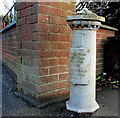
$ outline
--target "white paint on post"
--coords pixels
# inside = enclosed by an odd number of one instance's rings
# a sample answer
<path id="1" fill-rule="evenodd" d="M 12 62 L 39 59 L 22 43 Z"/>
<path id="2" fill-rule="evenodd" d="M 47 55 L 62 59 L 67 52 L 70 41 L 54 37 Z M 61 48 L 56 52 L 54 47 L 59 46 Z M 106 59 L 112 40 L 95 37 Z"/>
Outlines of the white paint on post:
<path id="1" fill-rule="evenodd" d="M 99 20 L 97 21 L 96 19 L 98 18 L 96 14 L 93 13 L 85 8 L 85 9 L 82 10 L 86 13 L 81 13 L 70 16 L 67 18 L 67 22 L 69 22 L 69 24 L 73 31 L 73 36 L 72 47 L 70 48 L 69 63 L 69 72 L 70 92 L 70 97 L 69 101 L 66 102 L 67 109 L 73 111 L 80 113 L 85 112 L 92 112 L 96 111 L 99 107 L 99 106 L 96 101 L 96 31 L 100 26 L 101 24 Z M 90 21 L 89 19 L 90 17 Z"/>

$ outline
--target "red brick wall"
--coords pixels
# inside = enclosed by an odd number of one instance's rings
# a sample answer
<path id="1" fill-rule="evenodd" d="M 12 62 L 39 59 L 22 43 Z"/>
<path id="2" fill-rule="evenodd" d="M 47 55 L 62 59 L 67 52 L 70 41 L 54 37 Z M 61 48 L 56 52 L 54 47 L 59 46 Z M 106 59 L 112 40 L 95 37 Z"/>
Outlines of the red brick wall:
<path id="1" fill-rule="evenodd" d="M 68 65 L 69 49 L 71 46 L 72 33 L 71 30 L 67 24 L 66 19 L 67 15 L 72 15 L 75 10 L 75 4 L 68 4 L 63 2 L 59 3 L 58 2 L 56 3 L 50 2 L 50 3 L 45 5 L 43 4 L 39 4 L 38 20 L 39 26 L 38 24 L 39 36 L 38 40 L 40 41 L 39 44 L 39 55 L 38 55 L 40 59 L 39 64 L 39 75 L 42 82 L 45 86 L 40 86 L 39 89 L 38 94 L 39 92 L 39 97 L 43 97 L 43 95 L 46 95 L 46 94 L 40 94 L 42 93 L 46 93 L 48 94 L 47 95 L 54 94 L 55 96 L 59 96 L 63 94 L 68 93 L 69 89 L 69 83 L 67 79 L 68 77 Z M 40 36 L 44 35 L 49 37 L 46 38 L 46 39 Z M 41 18 L 42 16 L 42 20 Z"/>
<path id="2" fill-rule="evenodd" d="M 67 24 L 66 19 L 67 16 L 73 14 L 75 10 L 75 4 L 70 4 L 62 2 L 61 3 L 57 2 L 58 3 L 51 2 L 48 4 L 39 4 L 38 11 L 38 28 L 39 32 L 38 36 L 39 44 L 39 52 L 38 56 L 40 60 L 39 61 L 39 75 L 41 80 L 43 84 L 38 88 L 39 97 L 44 97 L 42 96 L 46 94 L 40 94 L 42 93 L 46 93 L 47 95 L 52 94 L 56 95 L 57 96 L 68 93 L 69 89 L 68 74 L 69 48 L 71 47 L 72 41 L 72 31 Z M 42 38 L 45 36 L 47 36 L 47 38 Z M 44 83 L 44 87 L 43 85 Z"/>
<path id="3" fill-rule="evenodd" d="M 36 2 L 22 2 L 16 4 L 17 15 L 16 28 L 17 36 L 17 40 L 18 58 L 18 71 L 17 75 L 18 85 L 18 89 L 22 91 L 26 94 L 30 94 L 37 97 L 38 95 L 38 87 L 36 83 L 40 83 L 39 80 L 38 71 L 39 73 L 39 68 L 38 64 L 36 60 L 38 60 L 38 51 L 39 53 L 38 46 L 38 3 Z"/>
<path id="4" fill-rule="evenodd" d="M 13 26 L 9 28 L 11 29 L 8 29 L 3 32 L 2 33 L 2 58 L 5 64 L 6 63 L 16 74 L 17 72 L 17 65 L 16 67 L 17 63 L 17 47 L 16 32 L 16 25 Z"/>
<path id="5" fill-rule="evenodd" d="M 56 96 L 62 95 L 63 94 L 68 93 L 69 89 L 69 84 L 67 79 L 68 73 L 68 63 L 69 49 L 71 46 L 72 39 L 71 30 L 68 25 L 67 26 L 66 19 L 67 15 L 72 15 L 75 10 L 75 5 L 76 4 L 60 2 L 62 3 L 57 2 L 57 3 L 53 2 L 47 3 L 22 3 L 24 2 L 17 4 L 16 8 L 17 12 L 17 28 L 18 50 L 18 56 L 19 64 L 18 69 L 19 67 L 18 73 L 19 89 L 22 89 L 26 94 L 29 93 L 36 96 L 37 97 L 45 97 L 50 95 L 53 94 Z"/>
<path id="6" fill-rule="evenodd" d="M 108 37 L 115 36 L 115 31 L 112 31 L 111 29 L 111 31 L 107 29 L 103 29 L 101 28 L 97 31 L 96 38 L 96 46 L 97 50 L 95 51 L 97 51 L 96 58 L 96 73 L 99 74 L 103 72 L 104 58 L 104 43 L 106 42 L 107 38 Z"/>
<path id="7" fill-rule="evenodd" d="M 18 3 L 16 7 L 17 13 L 16 31 L 17 41 L 17 61 L 18 59 L 17 68 L 17 74 L 18 88 L 24 92 L 25 94 L 29 94 L 34 96 L 38 98 L 41 98 L 53 96 L 60 96 L 69 92 L 68 72 L 69 50 L 70 46 L 71 48 L 72 40 L 72 31 L 66 22 L 66 18 L 68 15 L 72 15 L 75 11 L 75 4 L 71 3 L 57 2 L 58 3 L 53 2 L 47 3 L 46 2 L 42 3 L 29 3 L 21 2 L 23 3 Z M 108 36 L 110 36 L 114 35 L 114 31 L 111 31 L 103 29 L 99 29 L 97 32 L 97 73 L 103 72 L 103 45 Z M 6 57 L 5 54 L 3 53 L 4 59 L 5 61 Z M 10 61 L 10 58 L 8 58 L 7 63 L 9 62 L 12 64 Z M 6 55 L 9 55 L 9 52 L 6 52 Z M 7 41 L 8 46 L 10 42 Z M 14 30 L 8 31 L 12 32 Z"/>

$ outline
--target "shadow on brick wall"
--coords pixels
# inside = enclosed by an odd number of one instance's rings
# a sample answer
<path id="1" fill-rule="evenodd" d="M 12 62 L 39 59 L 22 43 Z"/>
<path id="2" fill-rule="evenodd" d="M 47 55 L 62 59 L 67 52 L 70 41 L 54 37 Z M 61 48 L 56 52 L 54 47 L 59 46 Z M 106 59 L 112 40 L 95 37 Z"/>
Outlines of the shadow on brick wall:
<path id="1" fill-rule="evenodd" d="M 104 48 L 104 72 L 106 72 L 116 80 L 119 80 L 120 78 L 120 36 L 116 36 L 118 37 L 109 37 L 105 43 Z"/>

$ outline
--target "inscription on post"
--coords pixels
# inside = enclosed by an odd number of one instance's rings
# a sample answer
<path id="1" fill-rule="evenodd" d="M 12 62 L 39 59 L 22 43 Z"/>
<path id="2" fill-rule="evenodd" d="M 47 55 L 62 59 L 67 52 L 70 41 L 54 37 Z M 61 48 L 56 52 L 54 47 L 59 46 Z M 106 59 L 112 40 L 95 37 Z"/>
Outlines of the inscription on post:
<path id="1" fill-rule="evenodd" d="M 79 48 L 80 49 L 76 48 L 71 48 L 70 50 L 69 65 L 69 81 L 74 82 L 74 83 L 79 82 L 79 84 L 88 84 L 87 69 L 88 71 L 87 65 L 88 67 L 88 63 L 85 63 L 88 61 L 85 61 L 85 60 L 90 58 L 89 53 L 90 50 L 89 49 L 85 49 Z"/>

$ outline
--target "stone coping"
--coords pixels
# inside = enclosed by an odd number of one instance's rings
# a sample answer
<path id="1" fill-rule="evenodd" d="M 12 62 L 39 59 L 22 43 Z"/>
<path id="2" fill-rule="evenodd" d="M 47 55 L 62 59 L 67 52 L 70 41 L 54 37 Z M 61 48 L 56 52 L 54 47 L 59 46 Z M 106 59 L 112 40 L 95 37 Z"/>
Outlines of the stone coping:
<path id="1" fill-rule="evenodd" d="M 107 25 L 103 25 L 103 24 L 99 27 L 101 28 L 110 30 L 117 31 L 118 31 L 118 29 Z M 1 33 L 11 27 L 16 24 L 16 20 L 14 21 L 10 24 L 1 30 L 0 29 L 0 33 Z"/>
<path id="2" fill-rule="evenodd" d="M 110 30 L 117 31 L 118 31 L 118 29 L 107 25 L 103 25 L 103 24 L 99 27 L 101 28 Z"/>

